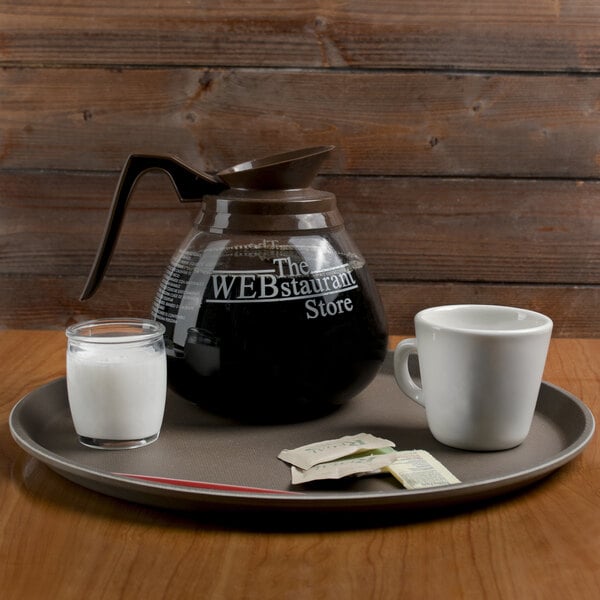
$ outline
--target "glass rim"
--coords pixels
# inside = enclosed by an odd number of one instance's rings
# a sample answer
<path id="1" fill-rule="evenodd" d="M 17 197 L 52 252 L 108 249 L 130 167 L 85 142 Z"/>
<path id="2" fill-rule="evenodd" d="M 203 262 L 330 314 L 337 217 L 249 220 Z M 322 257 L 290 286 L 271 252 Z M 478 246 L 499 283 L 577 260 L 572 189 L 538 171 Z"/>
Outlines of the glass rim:
<path id="1" fill-rule="evenodd" d="M 107 344 L 130 343 L 136 343 L 158 339 L 165 334 L 165 326 L 160 322 L 145 318 L 125 317 L 123 318 L 104 318 L 87 320 L 72 324 L 66 328 L 65 333 L 68 339 L 90 343 Z"/>

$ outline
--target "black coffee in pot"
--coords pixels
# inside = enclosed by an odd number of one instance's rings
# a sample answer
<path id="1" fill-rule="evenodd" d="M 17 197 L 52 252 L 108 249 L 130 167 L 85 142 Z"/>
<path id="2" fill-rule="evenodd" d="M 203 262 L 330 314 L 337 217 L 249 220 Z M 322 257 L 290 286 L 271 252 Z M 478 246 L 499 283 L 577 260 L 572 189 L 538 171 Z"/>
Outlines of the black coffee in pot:
<path id="1" fill-rule="evenodd" d="M 215 412 L 249 421 L 282 422 L 311 418 L 331 411 L 359 392 L 372 380 L 384 359 L 387 346 L 386 322 L 373 283 L 360 256 L 342 257 L 336 253 L 335 260 L 325 260 L 329 253 L 303 246 L 291 248 L 274 245 L 263 247 L 228 248 L 212 258 L 188 251 L 185 256 L 178 256 L 165 276 L 154 306 L 154 317 L 167 327 L 168 365 L 170 386 L 186 398 Z M 216 266 L 211 270 L 204 268 L 211 263 Z"/>

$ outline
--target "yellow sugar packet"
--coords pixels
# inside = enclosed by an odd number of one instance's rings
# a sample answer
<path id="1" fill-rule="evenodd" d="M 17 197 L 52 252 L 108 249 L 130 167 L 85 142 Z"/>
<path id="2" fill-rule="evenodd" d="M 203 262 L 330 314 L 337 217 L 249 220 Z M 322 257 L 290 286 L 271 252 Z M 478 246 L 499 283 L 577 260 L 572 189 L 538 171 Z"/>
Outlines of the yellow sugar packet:
<path id="1" fill-rule="evenodd" d="M 395 459 L 395 452 L 383 452 L 377 448 L 375 450 L 348 457 L 338 460 L 317 464 L 305 470 L 299 468 L 294 466 L 291 467 L 292 479 L 292 484 L 301 484 L 316 480 L 331 479 L 338 479 L 352 475 L 371 474 L 379 472 L 383 472 L 383 468 L 391 464 Z"/>
<path id="2" fill-rule="evenodd" d="M 394 476 L 407 489 L 418 489 L 461 483 L 459 479 L 455 477 L 452 473 L 428 452 L 424 450 L 395 451 L 395 461 L 383 468 Z"/>
<path id="3" fill-rule="evenodd" d="M 370 450 L 394 447 L 394 442 L 365 433 L 346 436 L 336 439 L 322 441 L 309 444 L 293 449 L 284 449 L 279 453 L 278 458 L 301 469 L 306 470 L 318 464 L 332 461 Z"/>

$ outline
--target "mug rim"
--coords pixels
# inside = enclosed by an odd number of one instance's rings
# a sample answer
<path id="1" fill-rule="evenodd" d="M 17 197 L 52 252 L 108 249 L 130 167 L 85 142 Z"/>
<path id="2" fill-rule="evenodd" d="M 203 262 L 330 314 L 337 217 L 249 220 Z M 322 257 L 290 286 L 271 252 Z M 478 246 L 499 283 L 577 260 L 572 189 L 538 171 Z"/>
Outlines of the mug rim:
<path id="1" fill-rule="evenodd" d="M 542 333 L 553 330 L 553 320 L 545 314 L 529 309 L 506 305 L 486 304 L 452 304 L 430 307 L 420 311 L 414 316 L 415 327 L 419 322 L 440 331 L 449 331 L 473 335 L 492 335 L 496 336 L 509 335 L 526 335 L 534 333 Z M 488 328 L 480 326 L 463 326 L 459 324 L 441 323 L 430 317 L 440 313 L 448 313 L 456 311 L 461 311 L 465 312 L 474 309 L 479 309 L 491 311 L 495 311 L 500 314 L 512 314 L 519 313 L 525 317 L 519 320 L 531 319 L 531 325 L 522 327 L 512 327 Z"/>

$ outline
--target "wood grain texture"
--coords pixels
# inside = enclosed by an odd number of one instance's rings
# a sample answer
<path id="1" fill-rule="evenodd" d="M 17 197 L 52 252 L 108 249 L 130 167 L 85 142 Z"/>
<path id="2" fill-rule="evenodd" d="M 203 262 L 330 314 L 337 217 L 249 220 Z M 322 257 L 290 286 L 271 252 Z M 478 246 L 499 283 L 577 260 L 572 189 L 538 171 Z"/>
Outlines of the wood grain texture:
<path id="1" fill-rule="evenodd" d="M 585 0 L 558 2 L 547 0 L 497 2 L 493 0 L 411 0 L 407 1 L 383 0 L 366 4 L 360 0 L 299 0 L 284 7 L 276 0 L 235 1 L 231 0 L 164 0 L 159 3 L 109 0 L 101 3 L 80 0 L 72 2 L 35 0 L 27 2 L 4 2 L 0 8 L 0 21 L 3 25 L 3 42 L 0 48 L 0 64 L 80 65 L 85 64 L 184 65 L 328 68 L 376 68 L 485 70 L 596 71 L 600 60 L 600 35 L 599 10 L 596 3 Z"/>
<path id="2" fill-rule="evenodd" d="M 119 170 L 129 152 L 174 154 L 204 170 L 217 171 L 247 159 L 299 147 L 334 143 L 338 150 L 323 166 L 324 173 L 365 175 L 592 178 L 600 174 L 597 132 L 600 125 L 600 79 L 590 76 L 427 73 L 299 70 L 231 69 L 73 69 L 7 68 L 0 71 L 0 89 L 4 89 L 0 119 L 2 168 L 84 170 Z"/>
<path id="3" fill-rule="evenodd" d="M 599 185 L 595 182 L 540 181 L 514 181 L 510 183 L 483 179 L 371 178 L 323 176 L 316 183 L 336 194 L 350 234 L 362 251 L 383 293 L 392 333 L 411 330 L 413 313 L 427 305 L 460 302 L 483 302 L 522 305 L 549 313 L 555 319 L 555 336 L 594 336 L 600 332 L 596 312 L 600 299 L 600 272 L 598 224 L 595 208 Z M 0 175 L 0 184 L 8 199 L 0 203 L 0 262 L 3 266 L 3 293 L 0 297 L 0 323 L 13 327 L 62 326 L 80 317 L 146 314 L 162 273 L 196 216 L 199 207 L 180 204 L 166 176 L 147 176 L 136 191 L 104 286 L 91 303 L 80 304 L 77 299 L 91 265 L 102 231 L 115 181 L 115 175 L 44 173 L 23 175 Z"/>
<path id="4" fill-rule="evenodd" d="M 600 334 L 600 323 L 596 316 L 600 300 L 599 218 L 597 209 L 598 184 L 594 182 L 546 181 L 507 181 L 479 179 L 377 178 L 322 176 L 317 185 L 336 194 L 350 234 L 363 253 L 383 293 L 392 333 L 412 329 L 412 314 L 427 305 L 460 302 L 482 302 L 521 305 L 547 312 L 555 319 L 555 335 L 588 337 Z M 3 266 L 0 322 L 6 327 L 60 326 L 83 317 L 146 314 L 162 273 L 196 217 L 198 206 L 180 205 L 166 176 L 147 176 L 134 195 L 106 281 L 94 301 L 81 305 L 77 299 L 99 243 L 115 181 L 115 175 L 62 173 L 0 173 L 0 186 L 6 193 L 0 204 L 0 262 Z"/>
<path id="5" fill-rule="evenodd" d="M 600 281 L 600 212 L 598 208 L 599 182 L 463 179 L 322 176 L 315 182 L 318 187 L 335 194 L 348 231 L 365 256 L 377 280 L 575 284 L 591 285 Z M 112 174 L 48 173 L 0 173 L 0 189 L 5 190 L 0 200 L 0 262 L 6 275 L 87 275 L 101 237 L 117 176 Z M 149 175 L 141 181 L 131 201 L 110 272 L 118 276 L 160 276 L 197 216 L 201 204 L 181 204 L 166 175 Z"/>
<path id="6" fill-rule="evenodd" d="M 113 499 L 72 484 L 24 453 L 11 439 L 7 423 L 9 411 L 23 394 L 64 373 L 65 336 L 59 331 L 0 331 L 0 473 L 0 556 L 0 586 L 7 600 L 30 598 L 169 598 L 201 597 L 208 599 L 243 598 L 248 600 L 361 598 L 377 600 L 434 598 L 503 600 L 507 598 L 596 598 L 600 593 L 600 543 L 597 499 L 600 494 L 600 444 L 597 435 L 581 456 L 546 480 L 517 494 L 490 502 L 434 513 L 396 514 L 383 521 L 373 514 L 335 524 L 316 518 L 308 523 L 295 521 L 277 525 L 242 515 L 225 517 L 208 513 L 185 514 L 158 510 Z M 544 378 L 574 393 L 600 418 L 600 340 L 552 340 Z"/>
<path id="7" fill-rule="evenodd" d="M 369 3 L 303 0 L 285 6 L 275 0 L 164 0 L 159 3 L 74 0 L 3 2 L 0 13 L 0 326 L 58 327 L 93 310 L 75 302 L 80 284 L 91 263 L 118 171 L 131 152 L 175 154 L 198 168 L 213 172 L 248 158 L 307 145 L 335 143 L 337 150 L 325 163 L 317 185 L 336 193 L 349 230 L 382 288 L 393 331 L 407 330 L 417 305 L 477 300 L 543 307 L 555 318 L 557 334 L 589 336 L 598 333 L 600 271 L 599 132 L 600 9 L 586 0 L 517 2 L 412 0 Z M 169 256 L 193 221 L 196 209 L 179 207 L 163 178 L 148 178 L 136 195 L 110 272 L 112 300 L 99 300 L 98 311 L 144 312 Z"/>

